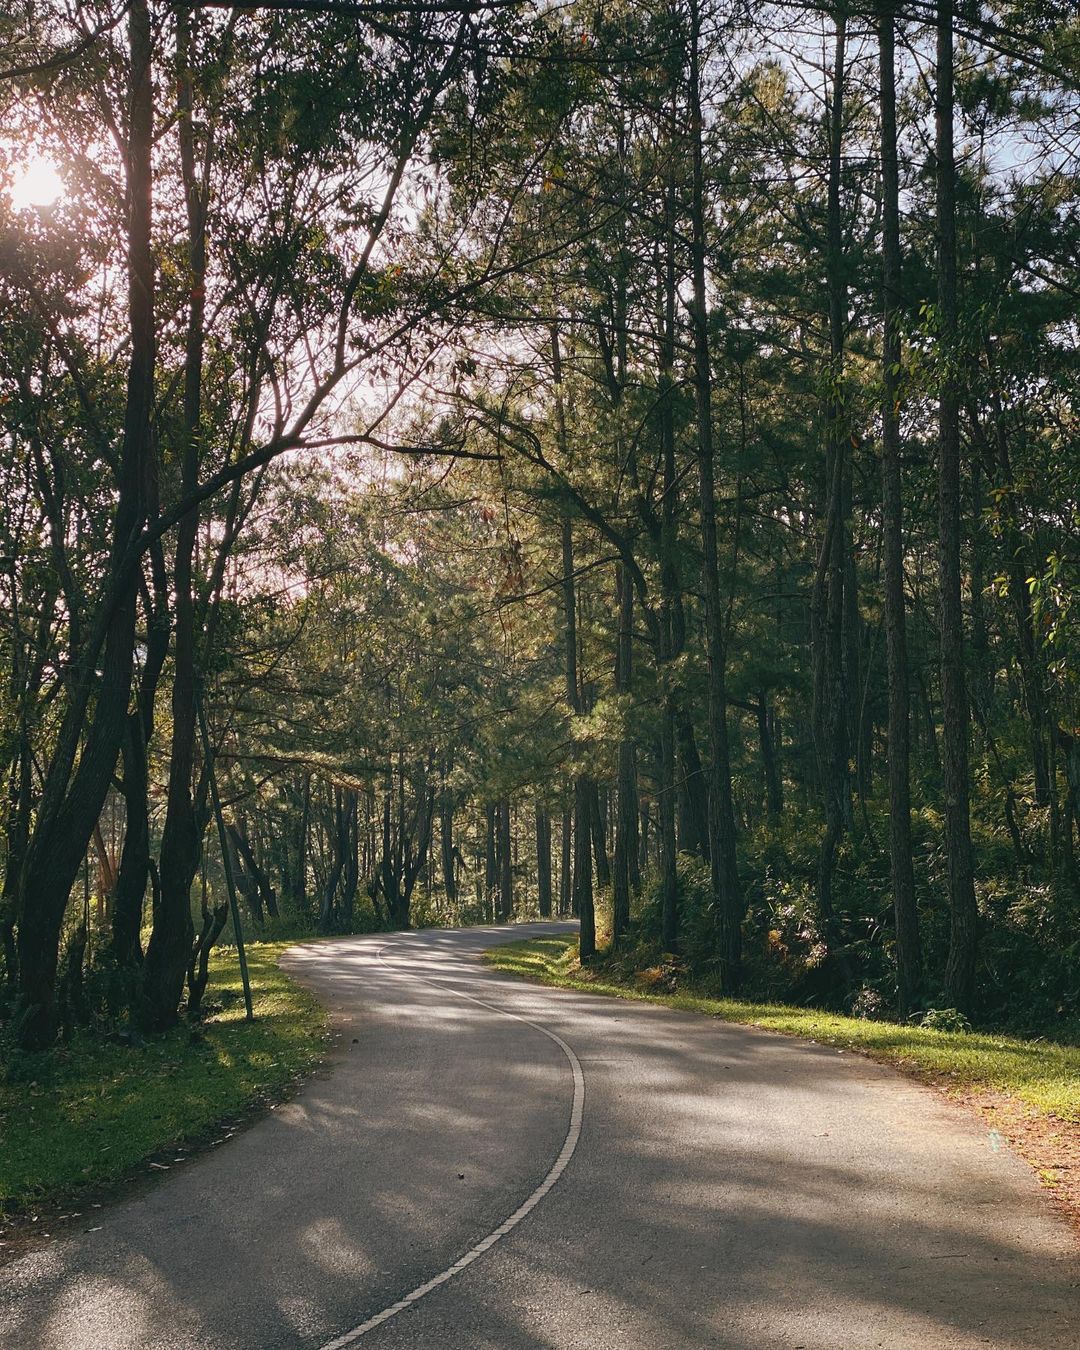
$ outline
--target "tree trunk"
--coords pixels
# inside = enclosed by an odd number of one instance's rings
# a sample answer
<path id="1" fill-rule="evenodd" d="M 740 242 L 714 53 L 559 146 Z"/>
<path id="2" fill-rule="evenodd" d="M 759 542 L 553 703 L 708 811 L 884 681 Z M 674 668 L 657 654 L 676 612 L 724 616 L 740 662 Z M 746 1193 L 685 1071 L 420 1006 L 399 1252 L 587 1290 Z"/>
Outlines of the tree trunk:
<path id="1" fill-rule="evenodd" d="M 573 908 L 580 922 L 579 937 L 579 959 L 584 962 L 592 959 L 596 952 L 593 902 L 591 845 L 592 831 L 592 804 L 588 782 L 579 774 L 574 779 L 574 866 L 572 896 Z M 564 512 L 561 535 L 564 624 L 565 686 L 567 703 L 572 719 L 582 713 L 577 667 L 576 593 L 572 518 Z M 556 425 L 557 436 L 564 463 L 568 455 L 568 448 L 562 390 L 562 368 L 558 328 L 553 324 L 550 335 L 553 379 L 555 390 Z"/>
<path id="2" fill-rule="evenodd" d="M 454 816 L 453 802 L 448 792 L 444 789 L 441 800 L 440 811 L 440 849 L 444 888 L 448 904 L 455 907 L 458 900 L 457 883 L 455 869 L 453 820 Z"/>
<path id="3" fill-rule="evenodd" d="M 128 229 L 129 359 L 124 426 L 109 565 L 98 613 L 71 679 L 71 695 L 45 779 L 20 890 L 18 940 L 21 1045 L 38 1050 L 52 1042 L 57 1028 L 56 979 L 59 938 L 66 905 L 109 788 L 126 729 L 134 654 L 137 576 L 135 543 L 145 519 L 147 484 L 155 472 L 151 426 L 154 386 L 154 265 L 151 241 L 153 116 L 152 33 L 147 0 L 133 0 L 129 10 Z M 95 706 L 74 772 L 74 762 L 94 691 Z"/>
<path id="4" fill-rule="evenodd" d="M 888 0 L 879 16 L 880 104 L 883 205 L 882 509 L 884 562 L 884 593 L 888 688 L 888 775 L 890 868 L 895 929 L 899 1012 L 902 1018 L 918 1007 L 922 989 L 922 957 L 914 883 L 910 812 L 910 718 L 904 572 L 902 467 L 899 414 L 901 349 L 899 319 L 902 275 L 899 204 L 899 171 L 896 136 L 895 21 L 892 0 Z"/>
<path id="5" fill-rule="evenodd" d="M 775 822 L 781 815 L 783 808 L 783 789 L 774 736 L 772 729 L 768 702 L 766 694 L 763 690 L 759 695 L 756 707 L 756 717 L 765 786 L 766 811 L 770 820 Z"/>
<path id="6" fill-rule="evenodd" d="M 311 804 L 311 784 L 310 773 L 302 776 L 301 808 L 297 825 L 294 883 L 294 899 L 297 911 L 300 915 L 306 913 L 308 905 L 307 894 L 307 867 Z"/>
<path id="7" fill-rule="evenodd" d="M 619 744 L 616 836 L 613 861 L 613 945 L 617 946 L 630 926 L 630 896 L 637 888 L 636 882 L 638 841 L 638 803 L 635 742 L 624 738 Z"/>
<path id="8" fill-rule="evenodd" d="M 678 840 L 681 851 L 693 854 L 708 862 L 710 854 L 708 800 L 709 783 L 699 754 L 693 718 L 680 691 L 675 691 L 674 717 L 677 757 Z"/>
<path id="9" fill-rule="evenodd" d="M 269 876 L 259 863 L 248 836 L 245 822 L 240 817 L 235 824 L 229 827 L 229 833 L 242 864 L 242 869 L 236 869 L 247 874 L 253 887 L 260 916 L 263 912 L 272 917 L 277 914 L 277 906 Z"/>
<path id="10" fill-rule="evenodd" d="M 199 519 L 199 509 L 193 509 L 178 523 L 173 578 L 175 620 L 173 653 L 172 734 L 165 822 L 163 828 L 159 867 L 161 890 L 143 970 L 141 1021 L 153 1031 L 175 1022 L 194 934 L 189 893 L 200 863 L 205 817 L 195 804 L 193 780 L 198 714 L 196 623 L 193 566 Z M 178 125 L 188 224 L 188 263 L 191 273 L 185 353 L 181 490 L 185 497 L 195 491 L 199 479 L 203 357 L 205 336 L 206 210 L 203 188 L 197 178 L 192 120 L 193 89 L 189 58 L 190 15 L 182 11 L 177 14 L 177 85 L 180 116 Z"/>
<path id="11" fill-rule="evenodd" d="M 7 848 L 2 896 L 0 900 L 0 933 L 2 937 L 7 985 L 18 987 L 18 948 L 16 938 L 16 924 L 20 879 L 30 836 L 32 777 L 32 753 L 24 724 L 20 729 L 20 742 L 15 761 L 11 768 L 5 824 L 5 837 Z"/>
<path id="12" fill-rule="evenodd" d="M 231 827 L 226 827 L 226 837 L 228 856 L 227 865 L 231 868 L 235 891 L 243 898 L 251 917 L 260 928 L 264 921 L 262 897 L 255 879 L 244 866 L 238 845 L 235 830 Z"/>
<path id="13" fill-rule="evenodd" d="M 191 1021 L 201 1016 L 202 1001 L 208 981 L 208 963 L 211 950 L 223 930 L 228 918 L 228 901 L 224 902 L 212 909 L 208 906 L 204 873 L 201 903 L 202 928 L 194 941 L 190 952 L 187 973 L 188 992 L 187 1015 Z"/>
<path id="14" fill-rule="evenodd" d="M 592 959 L 596 954 L 595 923 L 593 900 L 591 830 L 591 807 L 588 781 L 582 777 L 575 779 L 574 826 L 573 830 L 574 854 L 572 908 L 579 921 L 579 959 L 584 962 Z"/>
<path id="15" fill-rule="evenodd" d="M 507 922 L 511 918 L 513 909 L 513 861 L 512 850 L 511 805 L 508 798 L 502 798 L 499 804 L 498 813 L 499 892 L 498 918 L 502 922 Z"/>
<path id="16" fill-rule="evenodd" d="M 495 803 L 485 803 L 485 909 L 493 920 L 497 919 L 497 895 L 499 880 L 497 862 L 497 812 Z"/>
<path id="17" fill-rule="evenodd" d="M 658 326 L 660 332 L 657 411 L 663 467 L 659 554 L 661 605 L 657 674 L 661 692 L 659 756 L 657 791 L 659 890 L 662 945 L 670 953 L 677 949 L 679 934 L 676 821 L 676 732 L 677 698 L 672 664 L 682 645 L 683 623 L 677 559 L 676 507 L 678 484 L 675 443 L 675 391 L 674 368 L 676 345 L 676 212 L 675 157 L 677 103 L 674 77 L 667 137 L 668 164 L 664 192 L 664 242 Z"/>
<path id="18" fill-rule="evenodd" d="M 552 913 L 552 889 L 551 820 L 548 810 L 538 803 L 536 807 L 535 823 L 536 831 L 538 907 L 540 918 L 550 918 Z"/>
<path id="19" fill-rule="evenodd" d="M 844 658 L 846 555 L 848 539 L 848 437 L 843 386 L 847 301 L 840 198 L 843 135 L 846 26 L 844 13 L 836 12 L 834 65 L 828 114 L 829 148 L 826 271 L 829 315 L 830 359 L 825 407 L 826 435 L 826 486 L 825 519 L 811 597 L 813 680 L 812 729 L 825 818 L 819 853 L 817 895 L 822 933 L 831 958 L 846 968 L 842 939 L 835 920 L 832 886 L 838 847 L 852 820 L 847 706 L 852 692 L 846 688 Z"/>
<path id="20" fill-rule="evenodd" d="M 111 914 L 110 951 L 118 966 L 135 968 L 142 963 L 141 929 L 151 856 L 149 824 L 147 748 L 143 736 L 143 719 L 137 712 L 129 716 L 122 754 L 126 825 Z"/>
<path id="21" fill-rule="evenodd" d="M 141 932 L 145 896 L 150 874 L 151 856 L 149 821 L 148 747 L 153 734 L 155 698 L 171 635 L 168 588 L 162 547 L 158 543 L 150 550 L 153 603 L 147 614 L 146 654 L 140 679 L 137 706 L 129 715 L 122 751 L 126 829 L 111 911 L 110 953 L 119 967 L 135 971 L 142 961 Z M 135 990 L 135 981 L 123 994 L 129 1003 Z"/>
<path id="22" fill-rule="evenodd" d="M 691 243 L 693 302 L 691 306 L 697 423 L 697 453 L 703 565 L 708 692 L 709 766 L 709 845 L 712 887 L 716 902 L 716 956 L 720 987 L 728 993 L 738 988 L 741 970 L 741 928 L 744 907 L 737 867 L 734 808 L 731 789 L 727 721 L 725 618 L 721 600 L 717 542 L 712 394 L 705 265 L 706 256 L 703 137 L 699 59 L 700 15 L 698 0 L 692 0 L 689 89 L 692 162 Z"/>
<path id="23" fill-rule="evenodd" d="M 950 945 L 946 971 L 947 995 L 953 1007 L 968 1011 L 973 1001 L 978 922 L 970 829 L 969 784 L 969 713 L 965 669 L 961 577 L 961 475 L 958 386 L 955 365 L 958 358 L 958 303 L 954 136 L 953 0 L 939 0 L 937 16 L 936 126 L 939 338 L 944 367 L 939 404 L 939 534 L 941 670 L 946 832 L 949 871 Z"/>
<path id="24" fill-rule="evenodd" d="M 611 869 L 608 857 L 604 819 L 598 784 L 593 779 L 588 780 L 589 815 L 592 834 L 597 883 L 600 888 L 607 889 L 611 884 Z"/>
<path id="25" fill-rule="evenodd" d="M 564 917 L 569 916 L 573 911 L 572 872 L 572 809 L 567 809 L 562 812 L 560 843 L 560 876 L 559 899 L 559 916 Z"/>

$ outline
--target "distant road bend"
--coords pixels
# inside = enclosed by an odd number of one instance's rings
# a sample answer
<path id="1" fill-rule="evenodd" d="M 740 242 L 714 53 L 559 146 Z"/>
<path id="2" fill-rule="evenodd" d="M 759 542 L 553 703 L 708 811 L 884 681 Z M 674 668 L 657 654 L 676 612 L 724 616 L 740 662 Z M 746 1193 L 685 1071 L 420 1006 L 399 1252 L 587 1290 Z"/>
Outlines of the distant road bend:
<path id="1" fill-rule="evenodd" d="M 330 1006 L 339 1038 L 328 1065 L 292 1102 L 148 1192 L 102 1211 L 94 1227 L 0 1269 L 0 1345 L 11 1350 L 272 1350 L 276 1347 L 469 1350 L 672 1350 L 691 1346 L 741 1350 L 978 1347 L 1073 1350 L 1080 1344 L 1080 1272 L 1075 1241 L 1021 1161 L 993 1147 L 985 1129 L 920 1086 L 854 1056 L 689 1014 L 519 983 L 490 973 L 475 959 L 487 945 L 567 928 L 548 924 L 344 939 L 293 950 L 286 964 Z"/>

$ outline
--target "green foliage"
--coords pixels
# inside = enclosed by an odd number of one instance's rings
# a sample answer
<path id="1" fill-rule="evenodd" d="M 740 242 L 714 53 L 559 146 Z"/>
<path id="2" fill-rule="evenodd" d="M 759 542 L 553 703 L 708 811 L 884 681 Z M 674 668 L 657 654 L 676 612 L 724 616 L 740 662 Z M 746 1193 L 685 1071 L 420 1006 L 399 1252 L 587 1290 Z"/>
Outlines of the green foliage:
<path id="1" fill-rule="evenodd" d="M 946 1008 L 940 1009 L 930 1008 L 918 1017 L 918 1025 L 924 1028 L 947 1033 L 966 1034 L 972 1031 L 970 1020 L 955 1008 Z"/>
<path id="2" fill-rule="evenodd" d="M 664 730 L 677 703 L 678 958 L 661 952 L 657 878 L 647 876 L 619 969 L 656 971 L 665 988 L 716 983 L 716 911 L 690 799 L 707 773 L 710 707 L 698 462 L 702 398 L 711 411 L 732 806 L 745 902 L 743 987 L 753 995 L 882 1019 L 897 1001 L 884 770 L 889 759 L 881 504 L 881 184 L 874 42 L 849 44 L 844 117 L 835 122 L 800 49 L 760 40 L 786 13 L 702 15 L 703 130 L 693 139 L 684 10 L 647 6 L 417 13 L 414 17 L 192 10 L 183 62 L 178 14 L 163 11 L 155 47 L 155 450 L 146 495 L 174 510 L 190 448 L 202 482 L 252 451 L 310 443 L 203 501 L 195 582 L 197 658 L 229 821 L 251 846 L 242 900 L 252 931 L 277 937 L 490 919 L 487 810 L 507 804 L 516 914 L 535 906 L 534 807 L 559 820 L 579 778 L 594 780 L 617 818 L 616 766 L 628 748 L 648 842 L 640 865 L 655 874 Z M 1077 607 L 1076 111 L 1072 20 L 1015 4 L 999 14 L 1017 47 L 1008 58 L 967 38 L 957 72 L 961 310 L 955 336 L 938 303 L 931 101 L 915 60 L 899 69 L 904 269 L 898 305 L 900 427 L 915 884 L 926 971 L 921 1002 L 940 1006 L 950 940 L 941 735 L 936 402 L 949 381 L 961 386 L 964 601 L 972 702 L 970 789 L 981 937 L 975 1022 L 1059 1033 L 1079 1024 L 1080 634 Z M 0 425 L 11 451 L 0 468 L 0 759 L 6 785 L 2 930 L 13 952 L 25 843 L 51 762 L 112 771 L 96 900 L 126 836 L 128 768 L 107 753 L 54 755 L 109 565 L 129 339 L 125 295 L 124 26 L 69 63 L 0 88 L 12 135 L 0 148 Z M 837 726 L 844 823 L 828 907 L 819 892 L 825 768 L 815 697 L 826 651 L 810 604 L 827 540 L 843 553 Z M 172 531 L 147 558 L 134 604 L 138 653 L 177 617 Z M 153 854 L 170 771 L 171 665 L 129 702 L 156 719 L 147 754 Z M 68 196 L 47 214 L 6 209 L 17 156 L 39 143 L 64 160 Z M 200 198 L 209 212 L 198 426 L 186 427 L 193 257 L 189 209 Z M 82 996 L 97 1011 L 131 1003 L 132 971 L 110 969 L 97 930 Z M 707 351 L 694 362 L 690 244 L 704 231 Z M 54 0 L 25 7 L 34 47 L 79 33 Z M 186 127 L 207 179 L 194 194 L 183 180 L 177 136 Z M 222 858 L 210 837 L 203 868 L 209 897 L 223 896 Z M 844 133 L 835 198 L 826 180 L 832 127 Z M 192 85 L 192 112 L 173 107 L 176 66 Z M 842 257 L 824 238 L 837 198 Z M 72 886 L 66 934 L 78 929 L 80 895 Z M 839 480 L 840 530 L 827 498 Z"/>

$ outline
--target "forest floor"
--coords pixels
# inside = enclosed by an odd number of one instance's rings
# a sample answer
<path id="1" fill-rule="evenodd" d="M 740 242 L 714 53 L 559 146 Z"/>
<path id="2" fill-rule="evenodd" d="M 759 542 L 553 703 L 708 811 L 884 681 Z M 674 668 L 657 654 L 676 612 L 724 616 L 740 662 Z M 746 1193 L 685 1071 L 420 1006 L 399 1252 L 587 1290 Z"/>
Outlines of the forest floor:
<path id="1" fill-rule="evenodd" d="M 555 936 L 500 946 L 485 953 L 485 960 L 498 971 L 543 984 L 655 1003 L 684 1011 L 692 1011 L 868 1056 L 918 1079 L 985 1118 L 994 1148 L 1007 1145 L 1029 1163 L 1075 1227 L 1080 1228 L 1080 1047 L 977 1032 L 949 1032 L 840 1015 L 819 1009 L 710 997 L 689 987 L 671 988 L 671 970 L 657 966 L 630 977 L 601 958 L 594 967 L 581 967 L 577 957 L 575 936 Z"/>
<path id="2" fill-rule="evenodd" d="M 183 1022 L 167 1035 L 137 1045 L 83 1033 L 46 1054 L 18 1057 L 0 1066 L 0 1261 L 11 1255 L 29 1239 L 89 1217 L 119 1186 L 180 1167 L 191 1153 L 229 1138 L 242 1121 L 282 1100 L 321 1057 L 327 1018 L 319 1003 L 278 968 L 278 957 L 292 942 L 254 943 L 247 950 L 256 1019 L 246 1022 L 236 948 L 220 948 L 213 954 L 204 1005 L 209 1015 L 196 1029 Z"/>

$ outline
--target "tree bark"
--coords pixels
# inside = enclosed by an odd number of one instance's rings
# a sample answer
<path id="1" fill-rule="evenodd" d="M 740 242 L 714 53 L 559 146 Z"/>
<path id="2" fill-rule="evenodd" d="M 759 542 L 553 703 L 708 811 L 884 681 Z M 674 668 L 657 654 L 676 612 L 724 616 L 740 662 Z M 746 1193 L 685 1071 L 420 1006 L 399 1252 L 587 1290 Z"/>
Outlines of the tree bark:
<path id="1" fill-rule="evenodd" d="M 457 882 L 455 868 L 454 837 L 454 811 L 453 802 L 448 792 L 444 787 L 440 807 L 440 849 L 444 888 L 448 904 L 455 907 L 458 900 Z"/>
<path id="2" fill-rule="evenodd" d="M 498 816 L 499 892 L 498 918 L 502 922 L 507 922 L 511 918 L 513 910 L 513 869 L 511 815 L 510 799 L 504 797 L 499 801 Z"/>
<path id="3" fill-rule="evenodd" d="M 607 889 L 611 884 L 611 867 L 608 856 L 604 818 L 598 784 L 592 779 L 588 779 L 589 816 L 592 835 L 597 884 L 603 889 Z"/>
<path id="4" fill-rule="evenodd" d="M 922 956 L 915 891 L 910 812 L 910 714 L 904 568 L 902 469 L 899 413 L 901 345 L 899 323 L 902 286 L 895 73 L 895 13 L 892 0 L 887 0 L 878 16 L 883 224 L 882 506 L 888 697 L 888 773 L 890 865 L 895 931 L 899 1013 L 903 1018 L 918 1006 L 922 990 Z"/>
<path id="5" fill-rule="evenodd" d="M 958 346 L 958 301 L 954 131 L 953 0 L 939 0 L 937 15 L 937 64 L 935 93 L 938 257 L 937 262 L 939 340 L 943 367 L 939 408 L 939 523 L 940 633 L 946 836 L 948 856 L 950 912 L 950 944 L 946 970 L 946 986 L 949 1001 L 958 1009 L 969 1010 L 973 1000 L 978 937 L 978 922 L 970 828 L 969 781 L 969 711 L 965 669 L 961 577 L 961 460 L 959 427 Z"/>
<path id="6" fill-rule="evenodd" d="M 677 868 L 676 807 L 676 732 L 677 696 L 672 662 L 681 648 L 684 629 L 677 560 L 676 500 L 678 483 L 675 439 L 676 265 L 676 187 L 674 173 L 677 113 L 676 100 L 677 75 L 673 70 L 666 130 L 668 161 L 664 190 L 664 247 L 658 258 L 659 281 L 658 314 L 659 343 L 657 416 L 662 458 L 663 489 L 660 516 L 659 561 L 661 598 L 657 672 L 661 695 L 657 796 L 659 880 L 659 900 L 662 946 L 669 952 L 677 951 L 680 923 Z"/>
<path id="7" fill-rule="evenodd" d="M 676 691 L 674 706 L 674 729 L 677 751 L 677 764 L 678 840 L 681 851 L 691 853 L 708 862 L 710 855 L 708 800 L 709 782 L 699 753 L 693 718 L 680 691 Z"/>
<path id="8" fill-rule="evenodd" d="M 615 844 L 613 862 L 613 946 L 617 946 L 629 927 L 632 875 L 635 868 L 638 843 L 638 804 L 635 743 L 633 738 L 625 734 L 620 739 L 618 753 L 617 811 Z M 629 699 L 632 683 L 633 591 L 631 581 L 620 564 L 616 587 L 619 619 L 615 679 L 617 691 Z"/>
<path id="9" fill-rule="evenodd" d="M 709 845 L 712 887 L 716 903 L 715 926 L 717 969 L 721 989 L 730 992 L 738 988 L 741 972 L 741 930 L 744 908 L 736 860 L 736 831 L 731 785 L 727 721 L 725 617 L 721 599 L 717 542 L 712 387 L 705 266 L 706 252 L 703 141 L 700 76 L 700 13 L 698 0 L 692 0 L 691 17 L 689 91 L 692 162 L 691 242 L 693 301 L 691 307 L 697 423 L 697 452 L 707 660 L 709 752 Z"/>
<path id="10" fill-rule="evenodd" d="M 852 822 L 847 705 L 851 694 L 846 687 L 844 657 L 846 550 L 848 539 L 848 439 L 843 382 L 847 299 L 840 198 L 842 162 L 846 44 L 846 18 L 842 12 L 834 12 L 835 44 L 832 83 L 828 114 L 829 150 L 826 269 L 830 350 L 825 415 L 825 467 L 826 487 L 825 518 L 811 596 L 813 679 L 812 727 L 825 819 L 819 852 L 817 898 L 822 933 L 831 958 L 843 968 L 847 965 L 835 916 L 832 888 L 838 846 Z"/>
<path id="11" fill-rule="evenodd" d="M 574 778 L 574 862 L 572 896 L 573 909 L 579 920 L 579 959 L 584 962 L 592 959 L 596 952 L 592 881 L 591 841 L 592 837 L 592 804 L 589 782 L 579 772 Z M 564 623 L 565 688 L 567 703 L 572 719 L 582 713 L 577 666 L 576 593 L 572 517 L 564 512 L 561 531 L 562 579 Z M 555 389 L 556 432 L 564 463 L 568 455 L 568 449 L 562 389 L 562 371 L 560 341 L 557 326 L 553 325 L 550 333 L 553 381 Z"/>
<path id="12" fill-rule="evenodd" d="M 565 917 L 571 914 L 573 909 L 572 874 L 572 809 L 567 809 L 562 812 L 560 842 L 560 874 L 559 897 L 559 916 Z"/>
<path id="13" fill-rule="evenodd" d="M 498 918 L 498 907 L 497 894 L 499 881 L 497 861 L 497 809 L 495 803 L 485 803 L 485 908 L 493 921 Z"/>
<path id="14" fill-rule="evenodd" d="M 538 803 L 536 807 L 535 822 L 537 862 L 538 904 L 540 918 L 550 918 L 552 913 L 552 856 L 551 819 L 548 810 Z"/>
<path id="15" fill-rule="evenodd" d="M 763 690 L 759 695 L 755 713 L 765 786 L 766 811 L 770 820 L 775 821 L 780 817 L 783 809 L 783 787 L 775 741 L 772 728 L 768 700 Z"/>
<path id="16" fill-rule="evenodd" d="M 194 936 L 190 892 L 200 861 L 207 813 L 196 806 L 193 781 L 197 735 L 196 613 L 193 568 L 200 512 L 194 508 L 178 524 L 173 573 L 174 626 L 171 745 L 166 810 L 160 853 L 161 893 L 143 967 L 141 1020 L 149 1030 L 161 1029 L 175 1022 Z M 198 484 L 201 442 L 203 360 L 205 337 L 206 203 L 196 170 L 193 124 L 193 83 L 190 65 L 190 14 L 182 10 L 177 13 L 177 50 L 178 130 L 188 223 L 188 263 L 191 275 L 185 348 L 181 481 L 182 495 L 192 495 Z"/>
<path id="17" fill-rule="evenodd" d="M 242 870 L 246 873 L 254 887 L 260 912 L 264 911 L 269 917 L 275 917 L 277 910 L 276 900 L 269 877 L 257 858 L 248 835 L 246 825 L 242 818 L 229 827 L 229 833 L 243 866 Z"/>
<path id="18" fill-rule="evenodd" d="M 145 519 L 147 482 L 155 471 L 151 430 L 154 384 L 154 266 L 151 242 L 153 114 L 152 35 L 147 0 L 132 0 L 128 15 L 129 50 L 128 187 L 128 304 L 130 347 L 124 425 L 109 564 L 100 610 L 72 676 L 72 693 L 46 774 L 20 891 L 18 940 L 21 1044 L 37 1050 L 52 1042 L 57 1028 L 56 977 L 60 930 L 69 896 L 108 791 L 126 729 L 134 654 L 137 578 L 135 544 Z M 74 773 L 73 767 L 91 696 L 96 691 L 95 706 Z"/>

